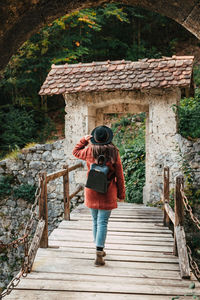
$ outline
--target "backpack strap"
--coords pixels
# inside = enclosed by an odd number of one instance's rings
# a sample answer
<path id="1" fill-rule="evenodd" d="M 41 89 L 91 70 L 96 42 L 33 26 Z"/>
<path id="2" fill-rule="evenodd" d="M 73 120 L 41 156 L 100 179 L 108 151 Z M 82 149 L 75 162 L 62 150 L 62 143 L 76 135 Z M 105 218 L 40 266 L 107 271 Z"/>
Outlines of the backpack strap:
<path id="1" fill-rule="evenodd" d="M 97 164 L 102 165 L 106 165 L 106 162 L 107 160 L 104 155 L 99 155 L 98 159 L 97 160 Z M 102 163 L 99 162 L 102 161 Z"/>

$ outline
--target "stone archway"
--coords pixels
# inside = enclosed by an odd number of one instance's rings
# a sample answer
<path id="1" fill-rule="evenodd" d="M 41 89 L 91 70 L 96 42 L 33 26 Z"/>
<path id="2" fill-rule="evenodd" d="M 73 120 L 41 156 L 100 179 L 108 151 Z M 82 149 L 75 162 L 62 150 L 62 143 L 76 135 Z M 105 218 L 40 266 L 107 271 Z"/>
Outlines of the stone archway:
<path id="1" fill-rule="evenodd" d="M 90 133 L 94 127 L 103 124 L 103 114 L 107 112 L 126 112 L 135 113 L 144 111 L 147 113 L 146 124 L 146 182 L 144 190 L 144 203 L 156 201 L 160 199 L 160 189 L 162 185 L 162 172 L 165 165 L 169 166 L 174 178 L 174 176 L 179 169 L 177 161 L 176 136 L 177 129 L 176 120 L 176 115 L 172 109 L 172 105 L 177 105 L 181 97 L 181 89 L 188 92 L 192 85 L 192 73 L 193 57 L 179 57 L 173 56 L 172 58 L 152 59 L 145 59 L 137 62 L 125 61 L 117 61 L 97 62 L 82 64 L 53 66 L 40 90 L 40 95 L 63 94 L 66 102 L 65 131 L 65 151 L 68 161 L 74 161 L 72 153 L 74 146 L 80 139 L 83 136 Z M 75 180 L 84 183 L 84 171 Z"/>
<path id="2" fill-rule="evenodd" d="M 145 163 L 146 167 L 146 177 L 144 191 L 143 202 L 145 203 L 158 201 L 160 198 L 160 189 L 162 185 L 162 173 L 164 165 L 171 165 L 171 171 L 176 172 L 178 168 L 173 168 L 174 162 L 177 161 L 177 154 L 175 145 L 176 123 L 176 117 L 171 108 L 172 105 L 176 105 L 181 97 L 179 88 L 169 90 L 165 91 L 161 89 L 146 92 L 126 91 L 105 92 L 101 93 L 65 94 L 66 106 L 66 117 L 65 121 L 66 127 L 66 139 L 65 144 L 66 154 L 69 160 L 74 160 L 72 153 L 74 146 L 82 136 L 90 133 L 94 127 L 103 124 L 103 115 L 107 113 L 130 113 L 134 114 L 140 112 L 146 112 L 146 159 Z M 79 183 L 83 183 L 85 179 L 84 172 L 80 170 Z"/>
<path id="3" fill-rule="evenodd" d="M 89 0 L 77 0 L 79 1 L 70 0 L 66 1 L 54 0 L 45 1 L 41 0 L 15 0 L 13 1 L 5 1 L 1 3 L 0 12 L 0 70 L 4 68 L 12 55 L 16 53 L 17 49 L 33 34 L 39 30 L 40 28 L 66 13 L 68 13 L 77 9 L 101 5 L 102 3 L 111 2 L 111 0 L 97 0 L 93 1 Z M 200 5 L 199 0 L 140 0 L 122 0 L 119 2 L 129 5 L 138 6 L 164 15 L 174 20 L 183 26 L 197 37 L 200 39 Z"/>

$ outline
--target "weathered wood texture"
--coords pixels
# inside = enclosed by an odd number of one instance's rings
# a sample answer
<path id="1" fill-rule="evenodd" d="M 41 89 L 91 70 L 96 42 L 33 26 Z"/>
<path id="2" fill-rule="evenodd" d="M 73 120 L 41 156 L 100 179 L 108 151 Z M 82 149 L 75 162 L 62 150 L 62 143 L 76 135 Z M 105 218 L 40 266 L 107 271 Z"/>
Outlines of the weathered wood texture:
<path id="1" fill-rule="evenodd" d="M 62 169 L 64 170 L 60 170 L 53 173 L 48 174 L 47 177 L 47 183 L 50 181 L 54 180 L 67 174 L 68 170 L 66 169 Z"/>
<path id="2" fill-rule="evenodd" d="M 41 188 L 41 194 L 39 200 L 39 219 L 43 219 L 45 222 L 45 224 L 43 232 L 40 243 L 40 247 L 43 248 L 47 248 L 48 246 L 48 214 L 47 195 L 47 173 L 45 172 L 42 173 Z"/>
<path id="3" fill-rule="evenodd" d="M 175 226 L 179 226 L 177 225 L 183 226 L 184 220 L 184 205 L 182 199 L 181 190 L 181 186 L 185 185 L 184 184 L 184 177 L 181 175 L 180 175 L 176 177 L 175 195 Z"/>
<path id="4" fill-rule="evenodd" d="M 50 181 L 60 177 L 63 176 L 63 187 L 64 209 L 64 219 L 66 220 L 70 220 L 70 203 L 71 199 L 83 189 L 83 186 L 78 186 L 78 187 L 75 192 L 70 195 L 69 192 L 69 172 L 70 172 L 79 168 L 83 167 L 83 163 L 79 163 L 71 167 L 67 167 L 69 166 L 64 164 L 63 169 L 47 175 L 46 171 L 42 173 L 41 188 L 41 193 L 39 201 L 39 219 L 41 219 L 45 220 L 45 224 L 42 236 L 40 242 L 40 247 L 45 248 L 49 247 L 48 246 L 48 214 L 47 195 L 47 183 Z"/>
<path id="5" fill-rule="evenodd" d="M 174 230 L 175 234 L 174 253 L 176 255 L 178 255 L 179 259 L 179 263 L 181 275 L 182 278 L 189 278 L 190 276 L 190 271 L 188 255 L 187 250 L 185 234 L 183 226 L 184 222 L 184 205 L 182 199 L 181 191 L 180 191 L 183 186 L 184 188 L 184 179 L 182 175 L 176 177 L 175 196 L 175 217 Z"/>
<path id="6" fill-rule="evenodd" d="M 168 203 L 165 203 L 164 206 L 165 211 L 169 217 L 173 224 L 175 224 L 175 214 L 173 210 Z"/>
<path id="7" fill-rule="evenodd" d="M 163 195 L 163 200 L 164 204 L 167 203 L 165 204 L 169 204 L 169 167 L 164 167 L 163 176 L 163 188 L 164 186 Z M 165 226 L 169 226 L 170 220 L 169 215 L 166 210 L 164 205 L 164 224 Z"/>
<path id="8" fill-rule="evenodd" d="M 41 219 L 40 219 L 37 226 L 34 236 L 32 241 L 28 252 L 29 258 L 29 270 L 31 270 L 36 254 L 39 247 L 42 236 L 45 226 L 45 221 Z"/>
<path id="9" fill-rule="evenodd" d="M 83 164 L 81 163 L 79 163 L 71 167 L 69 167 L 69 172 L 70 172 L 77 169 L 78 168 L 84 167 L 83 166 Z"/>
<path id="10" fill-rule="evenodd" d="M 22 279 L 18 286 L 7 298 L 7 300 L 16 299 L 22 300 L 51 299 L 106 299 L 157 300 L 171 300 L 173 296 L 179 295 L 181 299 L 193 299 L 189 297 L 185 298 L 184 295 L 191 293 L 189 286 L 190 281 L 181 279 L 178 258 L 173 255 L 173 240 L 171 231 L 156 222 L 158 216 L 162 218 L 162 211 L 156 208 L 148 208 L 140 205 L 120 203 L 118 210 L 113 210 L 109 224 L 106 246 L 106 265 L 98 268 L 94 266 L 95 250 L 92 234 L 92 221 L 87 208 L 80 206 L 76 211 L 72 213 L 71 221 L 63 221 L 51 234 L 49 238 L 49 245 L 55 248 L 39 249 L 33 267 L 32 272 L 26 278 Z M 195 291 L 196 295 L 200 293 L 200 284 L 194 279 L 196 286 Z M 138 220 L 136 222 L 132 221 L 126 222 L 125 216 L 128 220 L 131 215 Z M 125 218 L 121 222 L 121 216 Z M 151 219 L 151 223 L 146 221 Z M 120 216 L 117 220 L 116 216 Z"/>
<path id="11" fill-rule="evenodd" d="M 177 246 L 179 261 L 179 263 L 181 275 L 182 278 L 190 278 L 190 271 L 188 255 L 187 250 L 186 243 L 185 232 L 183 226 L 177 225 L 179 226 L 175 226 L 175 231 Z"/>
<path id="12" fill-rule="evenodd" d="M 63 167 L 66 171 L 66 173 L 67 174 L 63 175 L 63 187 L 64 203 L 64 219 L 66 220 L 70 220 L 70 205 L 69 188 L 69 174 L 68 165 L 64 165 Z"/>
<path id="13" fill-rule="evenodd" d="M 68 168 L 67 166 L 64 166 L 64 169 L 62 170 L 57 171 L 53 173 L 48 174 L 47 177 L 47 183 L 52 180 L 54 180 L 58 178 L 67 174 L 67 172 L 69 172 L 81 167 L 83 167 L 83 164 L 81 163 L 79 163 L 73 166 Z"/>

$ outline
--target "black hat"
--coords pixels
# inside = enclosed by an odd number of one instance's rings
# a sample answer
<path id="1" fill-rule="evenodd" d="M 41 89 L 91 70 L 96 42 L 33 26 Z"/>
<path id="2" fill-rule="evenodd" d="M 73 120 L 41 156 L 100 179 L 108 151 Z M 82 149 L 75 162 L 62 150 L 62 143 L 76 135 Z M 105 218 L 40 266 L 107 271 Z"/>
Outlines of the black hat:
<path id="1" fill-rule="evenodd" d="M 92 136 L 90 140 L 92 144 L 103 145 L 108 144 L 112 141 L 113 137 L 113 133 L 111 129 L 109 127 L 105 126 L 99 126 L 95 128 L 94 128 L 91 133 Z"/>

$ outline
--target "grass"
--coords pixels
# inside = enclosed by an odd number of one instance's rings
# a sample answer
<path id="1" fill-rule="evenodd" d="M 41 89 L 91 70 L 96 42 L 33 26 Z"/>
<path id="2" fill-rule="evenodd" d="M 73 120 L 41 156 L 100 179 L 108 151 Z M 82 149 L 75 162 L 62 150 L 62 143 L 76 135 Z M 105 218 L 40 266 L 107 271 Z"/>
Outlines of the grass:
<path id="1" fill-rule="evenodd" d="M 18 155 L 22 152 L 20 148 L 17 147 L 11 151 L 4 156 L 0 158 L 0 161 L 7 159 L 18 160 Z M 28 143 L 22 148 L 24 149 L 28 149 L 33 147 L 39 143 L 33 142 L 30 143 Z M 52 144 L 56 141 L 52 139 L 51 140 L 47 140 L 45 144 Z"/>
<path id="2" fill-rule="evenodd" d="M 45 144 L 53 144 L 55 141 L 55 139 L 49 139 L 51 140 L 47 140 Z"/>
<path id="3" fill-rule="evenodd" d="M 5 159 L 18 160 L 18 156 L 20 153 L 20 149 L 18 148 L 13 149 L 12 151 L 5 155 L 6 156 L 1 159 L 3 160 Z"/>
<path id="4" fill-rule="evenodd" d="M 27 143 L 23 149 L 28 149 L 33 147 L 38 143 L 32 142 L 31 143 Z"/>

